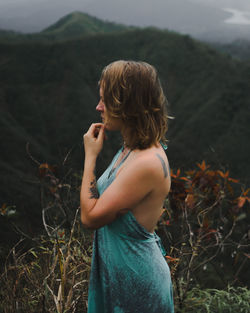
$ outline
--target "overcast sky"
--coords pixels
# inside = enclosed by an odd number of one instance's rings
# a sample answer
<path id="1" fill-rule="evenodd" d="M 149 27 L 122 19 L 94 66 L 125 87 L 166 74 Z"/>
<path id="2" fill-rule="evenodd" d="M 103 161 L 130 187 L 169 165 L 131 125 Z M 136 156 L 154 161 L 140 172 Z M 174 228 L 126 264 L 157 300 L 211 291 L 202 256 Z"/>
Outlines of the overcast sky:
<path id="1" fill-rule="evenodd" d="M 35 32 L 40 31 L 54 23 L 63 16 L 74 11 L 80 11 L 88 13 L 102 19 L 130 25 L 141 26 L 153 26 L 175 30 L 184 33 L 201 33 L 207 32 L 227 24 L 244 27 L 250 27 L 250 0 L 0 0 L 0 29 L 10 29 L 25 32 Z"/>

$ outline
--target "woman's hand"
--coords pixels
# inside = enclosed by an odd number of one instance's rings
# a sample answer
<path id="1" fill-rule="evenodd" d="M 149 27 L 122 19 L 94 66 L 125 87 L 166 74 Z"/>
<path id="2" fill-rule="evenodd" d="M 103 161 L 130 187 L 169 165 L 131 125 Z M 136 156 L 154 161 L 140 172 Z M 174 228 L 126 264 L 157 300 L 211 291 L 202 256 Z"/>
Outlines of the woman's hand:
<path id="1" fill-rule="evenodd" d="M 102 150 L 104 138 L 105 138 L 104 128 L 104 124 L 100 123 L 93 123 L 90 127 L 88 131 L 84 134 L 83 138 L 84 142 L 85 156 L 97 157 L 101 150 Z"/>

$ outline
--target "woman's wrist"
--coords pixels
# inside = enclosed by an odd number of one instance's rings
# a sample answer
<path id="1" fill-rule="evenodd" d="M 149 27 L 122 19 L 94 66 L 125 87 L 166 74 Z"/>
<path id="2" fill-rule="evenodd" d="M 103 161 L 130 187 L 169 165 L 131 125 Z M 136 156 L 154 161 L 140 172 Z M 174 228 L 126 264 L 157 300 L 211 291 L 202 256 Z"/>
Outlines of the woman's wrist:
<path id="1" fill-rule="evenodd" d="M 96 163 L 96 162 L 98 155 L 94 153 L 89 151 L 90 152 L 85 152 L 85 162 Z"/>
<path id="2" fill-rule="evenodd" d="M 95 171 L 96 163 L 97 156 L 93 155 L 88 155 L 90 154 L 86 155 L 85 154 L 84 167 L 84 172 L 91 173 Z"/>

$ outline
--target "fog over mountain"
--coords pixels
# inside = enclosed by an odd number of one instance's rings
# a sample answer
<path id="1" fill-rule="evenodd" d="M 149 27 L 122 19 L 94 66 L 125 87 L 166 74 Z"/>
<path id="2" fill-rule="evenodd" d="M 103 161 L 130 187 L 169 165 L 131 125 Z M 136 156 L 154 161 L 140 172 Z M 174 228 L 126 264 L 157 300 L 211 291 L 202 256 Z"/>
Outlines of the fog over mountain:
<path id="1" fill-rule="evenodd" d="M 8 29 L 23 32 L 37 32 L 42 30 L 55 22 L 63 16 L 73 11 L 80 11 L 85 12 L 102 19 L 125 24 L 145 27 L 146 26 L 155 26 L 161 28 L 166 28 L 179 32 L 189 34 L 198 38 L 211 39 L 226 41 L 230 41 L 239 38 L 250 39 L 250 0 L 144 0 L 70 0 L 0 0 L 0 29 Z"/>

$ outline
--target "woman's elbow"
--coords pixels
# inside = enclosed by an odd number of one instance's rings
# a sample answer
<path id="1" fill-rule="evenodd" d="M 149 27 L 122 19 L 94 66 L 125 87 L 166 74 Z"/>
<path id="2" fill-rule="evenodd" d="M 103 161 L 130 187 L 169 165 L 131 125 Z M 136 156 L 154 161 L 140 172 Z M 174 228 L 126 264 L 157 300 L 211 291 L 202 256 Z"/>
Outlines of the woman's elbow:
<path id="1" fill-rule="evenodd" d="M 85 228 L 92 230 L 95 230 L 99 227 L 95 227 L 97 226 L 93 224 L 92 221 L 83 214 L 81 214 L 81 222 Z"/>
<path id="2" fill-rule="evenodd" d="M 81 213 L 81 222 L 85 228 L 91 229 L 92 227 L 90 226 L 92 226 L 90 222 L 83 213 L 82 215 Z"/>

